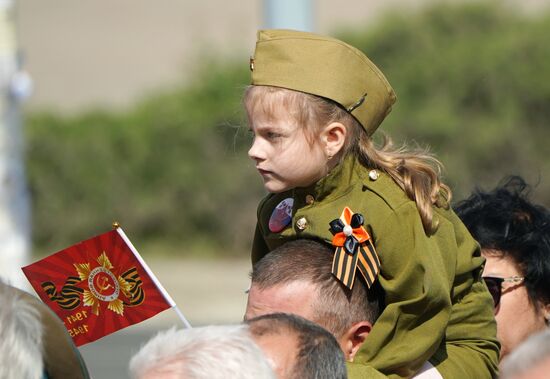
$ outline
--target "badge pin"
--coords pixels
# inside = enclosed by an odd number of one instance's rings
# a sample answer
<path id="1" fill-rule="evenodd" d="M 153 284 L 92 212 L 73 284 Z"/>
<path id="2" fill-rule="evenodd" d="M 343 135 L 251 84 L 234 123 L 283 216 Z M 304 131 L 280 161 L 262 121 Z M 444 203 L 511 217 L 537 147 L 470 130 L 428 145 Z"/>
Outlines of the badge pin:
<path id="1" fill-rule="evenodd" d="M 292 210 L 294 202 L 294 198 L 286 198 L 277 205 L 273 211 L 269 220 L 269 230 L 274 233 L 278 233 L 287 227 L 291 223 L 292 217 Z"/>
<path id="2" fill-rule="evenodd" d="M 369 177 L 372 181 L 376 181 L 379 177 L 379 175 L 378 171 L 374 170 L 369 171 L 368 175 Z"/>

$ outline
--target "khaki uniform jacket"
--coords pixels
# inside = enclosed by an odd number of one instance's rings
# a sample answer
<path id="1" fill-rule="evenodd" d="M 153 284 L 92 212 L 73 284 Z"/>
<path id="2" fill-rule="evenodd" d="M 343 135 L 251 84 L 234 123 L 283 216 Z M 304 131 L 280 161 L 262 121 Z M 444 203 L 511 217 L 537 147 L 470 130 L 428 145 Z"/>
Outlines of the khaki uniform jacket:
<path id="1" fill-rule="evenodd" d="M 256 262 L 266 254 L 286 241 L 301 238 L 320 239 L 330 244 L 332 239 L 329 222 L 339 217 L 346 205 L 355 213 L 361 213 L 365 219 L 365 227 L 373 239 L 381 264 L 379 279 L 385 293 L 385 307 L 352 364 L 347 365 L 350 378 L 384 377 L 380 373 L 392 378 L 411 377 L 428 359 L 445 378 L 472 378 L 479 379 L 496 377 L 500 345 L 496 339 L 496 330 L 491 297 L 481 279 L 483 261 L 478 245 L 452 210 L 435 208 L 434 214 L 439 222 L 438 230 L 431 236 L 426 235 L 415 203 L 409 199 L 401 188 L 385 173 L 380 172 L 377 179 L 369 179 L 368 170 L 352 157 L 348 157 L 326 177 L 310 187 L 269 195 L 258 206 L 258 219 L 252 252 L 252 263 Z M 269 231 L 268 222 L 275 207 L 284 199 L 293 197 L 292 223 L 278 234 Z"/>

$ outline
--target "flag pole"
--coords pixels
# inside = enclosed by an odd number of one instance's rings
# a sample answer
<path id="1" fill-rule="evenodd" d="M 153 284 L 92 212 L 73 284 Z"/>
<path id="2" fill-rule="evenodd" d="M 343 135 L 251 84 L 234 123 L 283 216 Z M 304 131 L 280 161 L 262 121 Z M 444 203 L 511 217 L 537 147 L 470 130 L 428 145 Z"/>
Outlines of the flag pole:
<path id="1" fill-rule="evenodd" d="M 173 308 L 180 319 L 183 323 L 186 329 L 191 329 L 192 327 L 191 325 L 180 310 L 177 305 L 173 305 L 175 306 Z"/>
<path id="2" fill-rule="evenodd" d="M 155 275 L 145 262 L 137 250 L 123 231 L 118 222 L 113 222 L 112 227 L 118 232 L 121 237 L 129 247 L 143 268 L 151 278 L 154 283 L 158 288 L 165 299 L 168 303 L 175 311 L 178 316 L 183 323 L 186 328 L 192 328 L 191 324 L 187 320 L 183 314 L 177 306 L 175 302 L 156 277 Z"/>

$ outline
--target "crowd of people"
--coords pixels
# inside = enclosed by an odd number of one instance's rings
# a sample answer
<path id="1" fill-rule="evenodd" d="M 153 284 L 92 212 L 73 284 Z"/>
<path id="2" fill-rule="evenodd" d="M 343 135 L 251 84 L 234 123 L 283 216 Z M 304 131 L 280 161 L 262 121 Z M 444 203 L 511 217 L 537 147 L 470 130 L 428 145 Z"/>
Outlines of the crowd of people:
<path id="1" fill-rule="evenodd" d="M 129 362 L 132 379 L 219 378 L 477 378 L 496 378 L 500 367 L 502 378 L 538 378 L 550 364 L 548 330 L 550 307 L 550 211 L 530 201 L 527 184 L 519 177 L 510 177 L 492 191 L 475 190 L 471 196 L 451 207 L 452 190 L 442 181 L 440 162 L 426 151 L 394 146 L 388 138 L 378 147 L 371 137 L 390 111 L 397 97 L 383 74 L 362 52 L 339 40 L 308 33 L 285 30 L 261 30 L 251 62 L 252 82 L 245 92 L 243 102 L 254 139 L 249 152 L 269 194 L 259 203 L 256 229 L 253 237 L 251 282 L 243 324 L 163 331 L 146 343 Z M 29 300 L 2 284 L 0 305 L 0 377 L 56 378 L 89 377 L 86 367 L 64 330 L 38 302 Z M 56 373 L 60 361 L 80 376 Z"/>

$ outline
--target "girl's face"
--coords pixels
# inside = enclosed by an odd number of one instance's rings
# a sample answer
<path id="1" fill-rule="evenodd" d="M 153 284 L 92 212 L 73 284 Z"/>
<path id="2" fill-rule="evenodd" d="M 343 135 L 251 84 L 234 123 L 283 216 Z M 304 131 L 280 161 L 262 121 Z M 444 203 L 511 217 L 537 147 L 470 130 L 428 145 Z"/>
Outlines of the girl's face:
<path id="1" fill-rule="evenodd" d="M 254 136 L 254 140 L 248 154 L 251 159 L 255 161 L 257 169 L 263 180 L 266 190 L 272 193 L 279 193 L 293 188 L 309 186 L 325 176 L 328 172 L 327 155 L 318 136 L 306 135 L 307 131 L 294 120 L 287 110 L 279 106 L 270 116 L 259 109 L 254 110 L 249 116 L 250 128 Z"/>
<path id="2" fill-rule="evenodd" d="M 497 337 L 501 344 L 501 360 L 513 350 L 523 341 L 532 334 L 545 328 L 545 320 L 543 312 L 536 309 L 529 299 L 526 287 L 523 283 L 517 284 L 503 282 L 502 285 L 502 292 L 500 303 L 495 310 L 495 317 L 497 324 Z M 494 253 L 489 250 L 481 251 L 486 259 L 483 275 L 506 278 L 516 276 L 522 277 L 523 273 L 519 270 L 514 261 L 505 255 L 501 256 Z"/>

